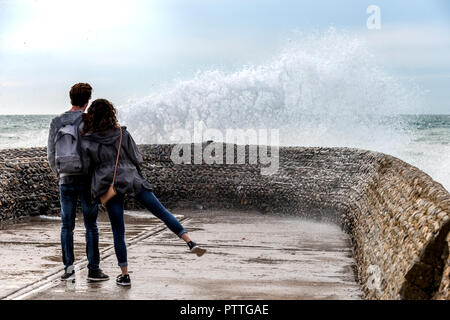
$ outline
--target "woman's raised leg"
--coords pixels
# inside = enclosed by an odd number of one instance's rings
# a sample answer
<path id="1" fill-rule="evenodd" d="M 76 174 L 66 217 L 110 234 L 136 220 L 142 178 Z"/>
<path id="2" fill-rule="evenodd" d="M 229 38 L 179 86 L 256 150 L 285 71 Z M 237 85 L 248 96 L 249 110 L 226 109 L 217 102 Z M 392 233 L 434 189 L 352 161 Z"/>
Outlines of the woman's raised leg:
<path id="1" fill-rule="evenodd" d="M 187 233 L 187 232 L 180 223 L 174 216 L 174 215 L 165 208 L 156 197 L 153 192 L 147 189 L 142 188 L 141 192 L 137 195 L 136 199 L 150 211 L 158 218 L 163 221 L 170 230 L 180 238 L 184 238 L 182 236 Z"/>
<path id="2" fill-rule="evenodd" d="M 137 195 L 136 199 L 149 210 L 158 218 L 163 221 L 170 230 L 180 238 L 184 240 L 188 245 L 191 251 L 195 253 L 199 256 L 202 256 L 207 250 L 201 248 L 194 242 L 190 238 L 187 232 L 181 224 L 174 216 L 174 215 L 165 208 L 153 193 L 152 191 L 144 188 L 142 188 L 140 193 Z"/>

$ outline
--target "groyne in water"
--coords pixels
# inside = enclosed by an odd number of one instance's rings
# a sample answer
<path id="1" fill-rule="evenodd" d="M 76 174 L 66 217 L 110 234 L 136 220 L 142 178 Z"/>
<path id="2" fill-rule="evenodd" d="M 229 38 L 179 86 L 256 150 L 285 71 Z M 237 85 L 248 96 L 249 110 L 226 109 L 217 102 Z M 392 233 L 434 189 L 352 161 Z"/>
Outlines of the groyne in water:
<path id="1" fill-rule="evenodd" d="M 450 299 L 449 261 L 450 229 L 450 195 L 442 186 L 420 170 L 394 157 L 385 154 L 358 149 L 285 147 L 279 147 L 279 169 L 275 174 L 268 176 L 261 175 L 261 164 L 174 164 L 169 158 L 173 145 L 139 145 L 144 158 L 143 172 L 154 185 L 154 191 L 169 208 L 177 207 L 254 209 L 269 213 L 273 212 L 296 215 L 339 224 L 351 236 L 359 281 L 368 299 Z M 59 213 L 58 185 L 47 164 L 45 147 L 44 148 L 9 149 L 0 151 L 0 220 L 18 219 L 22 216 Z M 127 208 L 139 207 L 132 199 L 127 199 Z M 224 147 L 224 163 L 227 157 Z"/>

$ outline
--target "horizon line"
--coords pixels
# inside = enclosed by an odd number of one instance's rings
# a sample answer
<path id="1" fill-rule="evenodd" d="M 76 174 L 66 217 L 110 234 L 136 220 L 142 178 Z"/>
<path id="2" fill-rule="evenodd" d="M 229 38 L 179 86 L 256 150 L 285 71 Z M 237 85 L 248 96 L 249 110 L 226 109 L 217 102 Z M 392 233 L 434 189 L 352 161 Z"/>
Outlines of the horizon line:
<path id="1" fill-rule="evenodd" d="M 3 114 L 4 113 L 0 113 L 0 116 L 55 116 L 65 112 L 64 110 L 64 112 L 51 114 L 49 113 L 24 113 L 16 114 L 10 113 L 12 114 L 7 113 Z M 406 116 L 413 115 L 446 115 L 444 116 L 450 115 L 450 111 L 449 113 L 411 113 L 391 114 L 382 114 L 380 115 L 393 116 L 399 116 L 408 115 Z M 376 114 L 365 114 L 368 115 L 378 115 Z"/>

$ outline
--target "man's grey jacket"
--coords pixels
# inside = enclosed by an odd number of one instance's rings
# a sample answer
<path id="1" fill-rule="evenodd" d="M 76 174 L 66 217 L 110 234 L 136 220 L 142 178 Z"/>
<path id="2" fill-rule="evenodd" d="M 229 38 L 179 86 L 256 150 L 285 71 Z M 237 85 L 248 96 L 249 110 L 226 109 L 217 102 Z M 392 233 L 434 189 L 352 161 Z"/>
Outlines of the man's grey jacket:
<path id="1" fill-rule="evenodd" d="M 82 117 L 83 111 L 67 111 L 56 117 L 52 119 L 50 127 L 49 132 L 47 147 L 47 157 L 51 170 L 58 176 L 59 180 L 59 184 L 65 184 L 72 183 L 75 177 L 83 174 L 84 173 L 70 175 L 64 174 L 58 174 L 56 167 L 55 150 L 55 137 L 58 131 L 62 126 L 66 125 L 70 125 L 74 123 L 81 117 Z M 83 126 L 81 124 L 80 128 Z"/>

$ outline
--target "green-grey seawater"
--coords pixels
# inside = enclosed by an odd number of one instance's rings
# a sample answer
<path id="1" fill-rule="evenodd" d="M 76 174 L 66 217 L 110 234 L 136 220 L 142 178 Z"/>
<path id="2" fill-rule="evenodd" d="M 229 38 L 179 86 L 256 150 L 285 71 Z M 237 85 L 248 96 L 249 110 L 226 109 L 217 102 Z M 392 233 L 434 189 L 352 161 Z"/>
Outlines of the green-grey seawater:
<path id="1" fill-rule="evenodd" d="M 386 122 L 396 124 L 392 126 L 394 134 L 391 142 L 387 137 L 386 142 L 373 144 L 369 139 L 365 141 L 357 140 L 358 136 L 355 132 L 354 138 L 352 142 L 352 136 L 347 135 L 341 141 L 333 142 L 333 146 L 341 146 L 356 147 L 388 153 L 414 165 L 423 170 L 450 190 L 450 115 L 403 115 L 386 117 Z M 47 142 L 48 128 L 53 115 L 0 115 L 0 149 L 22 147 L 45 146 Z M 330 146 L 329 140 L 313 141 L 309 146 Z M 138 139 L 139 143 L 154 143 L 158 141 L 146 141 L 145 137 Z M 137 134 L 130 125 L 130 131 Z M 399 137 L 405 138 L 399 142 Z M 378 133 L 374 131 L 374 136 Z"/>

